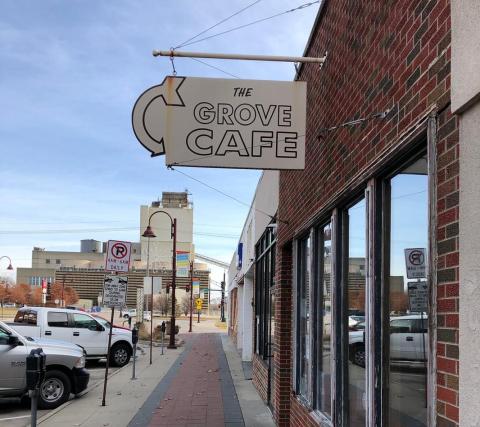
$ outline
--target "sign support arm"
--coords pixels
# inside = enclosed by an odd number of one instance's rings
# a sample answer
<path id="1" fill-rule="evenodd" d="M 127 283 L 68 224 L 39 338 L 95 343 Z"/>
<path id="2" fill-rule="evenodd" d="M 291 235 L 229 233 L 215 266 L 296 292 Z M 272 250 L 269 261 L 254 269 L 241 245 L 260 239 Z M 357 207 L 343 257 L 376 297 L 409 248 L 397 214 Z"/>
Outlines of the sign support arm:
<path id="1" fill-rule="evenodd" d="M 214 53 L 168 50 L 153 50 L 152 55 L 155 57 L 159 56 L 172 57 L 204 58 L 219 59 L 244 60 L 279 62 L 308 63 L 316 63 L 323 64 L 326 60 L 328 52 L 326 52 L 324 56 L 319 58 L 311 57 L 278 56 L 268 55 L 233 54 Z"/>

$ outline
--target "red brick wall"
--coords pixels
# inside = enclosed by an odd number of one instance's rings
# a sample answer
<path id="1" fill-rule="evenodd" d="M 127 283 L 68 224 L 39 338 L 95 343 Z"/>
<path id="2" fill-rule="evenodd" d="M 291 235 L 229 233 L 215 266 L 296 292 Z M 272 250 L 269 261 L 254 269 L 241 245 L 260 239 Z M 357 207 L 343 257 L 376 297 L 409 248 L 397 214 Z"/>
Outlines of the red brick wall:
<path id="1" fill-rule="evenodd" d="M 361 188 L 378 159 L 387 152 L 393 153 L 404 135 L 433 110 L 438 114 L 438 172 L 437 176 L 438 244 L 438 388 L 438 426 L 455 426 L 458 422 L 458 128 L 457 119 L 450 114 L 450 9 L 449 0 L 387 0 L 381 1 L 325 0 L 325 6 L 308 51 L 307 56 L 321 56 L 327 50 L 329 55 L 323 70 L 312 64 L 303 65 L 299 79 L 308 82 L 307 101 L 306 167 L 304 171 L 282 171 L 280 175 L 280 198 L 278 218 L 284 221 L 279 224 L 278 248 L 291 242 L 295 232 L 302 229 L 308 221 L 347 188 L 354 186 Z M 291 339 L 291 311 L 280 311 L 291 295 L 291 265 L 284 259 L 277 266 L 278 289 L 282 296 L 277 301 L 279 347 L 285 354 L 274 364 L 281 374 L 281 379 L 276 380 L 274 411 L 277 422 L 288 425 L 288 411 L 292 403 L 291 425 L 305 426 L 307 411 L 290 400 L 291 373 L 286 370 L 291 361 L 289 352 L 281 346 Z M 392 108 L 386 120 L 373 120 L 353 128 L 344 128 L 317 138 L 320 129 L 382 111 Z"/>
<path id="2" fill-rule="evenodd" d="M 254 354 L 252 361 L 252 380 L 254 385 L 258 391 L 263 401 L 267 402 L 268 397 L 267 393 L 268 383 L 268 368 L 266 364 L 258 354 Z"/>

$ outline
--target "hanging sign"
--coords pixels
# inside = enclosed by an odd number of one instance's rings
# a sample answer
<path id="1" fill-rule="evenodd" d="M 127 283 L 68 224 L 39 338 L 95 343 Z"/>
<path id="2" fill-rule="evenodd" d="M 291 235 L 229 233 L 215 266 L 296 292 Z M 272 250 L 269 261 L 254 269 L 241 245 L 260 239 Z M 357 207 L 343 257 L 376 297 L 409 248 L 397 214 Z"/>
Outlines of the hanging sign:
<path id="1" fill-rule="evenodd" d="M 426 278 L 426 248 L 408 248 L 404 250 L 405 254 L 406 270 L 408 279 Z"/>
<path id="2" fill-rule="evenodd" d="M 193 295 L 195 295 L 199 296 L 200 294 L 200 280 L 197 278 L 192 278 L 192 283 Z"/>
<path id="3" fill-rule="evenodd" d="M 258 169 L 304 169 L 306 113 L 306 83 L 302 82 L 220 79 L 168 76 L 162 83 L 147 90 L 137 100 L 132 113 L 133 130 L 140 143 L 155 156 L 165 154 L 167 166 L 190 166 Z"/>
<path id="4" fill-rule="evenodd" d="M 103 294 L 103 305 L 110 308 L 121 308 L 125 306 L 127 293 L 128 276 L 106 275 L 104 279 Z"/>
<path id="5" fill-rule="evenodd" d="M 427 312 L 428 308 L 428 287 L 427 282 L 423 281 L 417 282 L 407 282 L 408 289 L 409 305 L 410 311 L 415 312 Z"/>
<path id="6" fill-rule="evenodd" d="M 107 244 L 107 250 L 105 268 L 106 271 L 123 272 L 128 272 L 129 270 L 131 250 L 131 242 L 109 240 Z"/>
<path id="7" fill-rule="evenodd" d="M 176 254 L 176 277 L 189 277 L 189 268 L 190 264 L 189 259 L 190 253 L 187 251 L 177 251 Z"/>

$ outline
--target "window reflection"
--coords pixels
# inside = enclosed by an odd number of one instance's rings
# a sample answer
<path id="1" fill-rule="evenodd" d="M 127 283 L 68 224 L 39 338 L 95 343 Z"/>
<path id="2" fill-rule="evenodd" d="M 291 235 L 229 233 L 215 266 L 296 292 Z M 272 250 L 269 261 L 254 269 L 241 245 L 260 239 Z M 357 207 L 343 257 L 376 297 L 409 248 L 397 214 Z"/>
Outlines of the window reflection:
<path id="1" fill-rule="evenodd" d="M 426 158 L 421 158 L 390 180 L 391 190 L 390 260 L 389 294 L 390 298 L 390 343 L 389 426 L 396 427 L 427 426 L 426 366 L 428 347 L 427 308 L 425 307 L 418 312 L 419 306 L 410 306 L 411 301 L 408 291 L 409 284 L 417 299 L 417 303 L 422 300 L 422 290 L 426 291 L 426 278 L 407 278 L 406 261 L 409 252 L 404 249 L 417 248 L 425 259 L 427 259 L 428 237 L 428 210 L 427 195 L 428 183 Z"/>
<path id="2" fill-rule="evenodd" d="M 299 322 L 299 333 L 298 337 L 299 351 L 299 393 L 308 401 L 310 389 L 309 389 L 311 369 L 310 338 L 311 331 L 310 312 L 310 304 L 309 297 L 311 273 L 310 260 L 310 255 L 311 239 L 309 237 L 299 242 L 299 273 L 300 277 L 298 294 Z"/>
<path id="3" fill-rule="evenodd" d="M 331 300 L 331 289 L 332 291 L 331 276 L 332 263 L 331 256 L 331 226 L 329 224 L 318 229 L 318 248 L 319 278 L 317 288 L 317 298 L 319 302 L 318 310 L 317 355 L 317 408 L 326 415 L 331 417 L 331 365 L 332 361 L 331 340 L 331 327 L 332 323 Z"/>
<path id="4" fill-rule="evenodd" d="M 348 209 L 348 228 L 349 232 L 348 241 L 348 282 L 347 291 L 349 340 L 348 371 L 349 413 L 350 427 L 365 427 L 366 380 L 366 357 L 364 337 L 364 330 L 355 327 L 364 321 L 365 317 L 366 278 L 365 274 L 366 246 L 365 234 L 366 224 L 365 199 Z"/>

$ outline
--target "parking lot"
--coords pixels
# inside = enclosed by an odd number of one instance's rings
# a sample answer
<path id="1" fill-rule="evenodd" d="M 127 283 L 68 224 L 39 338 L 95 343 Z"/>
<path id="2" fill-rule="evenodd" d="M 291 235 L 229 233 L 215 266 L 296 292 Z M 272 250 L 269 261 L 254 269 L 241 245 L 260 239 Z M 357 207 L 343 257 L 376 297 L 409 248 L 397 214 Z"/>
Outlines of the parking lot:
<path id="1" fill-rule="evenodd" d="M 22 404 L 18 398 L 10 398 L 6 399 L 0 399 L 0 426 L 18 427 L 22 427 L 30 424 L 30 408 L 27 404 Z M 106 360 L 104 359 L 97 362 L 87 362 L 87 369 L 89 370 L 90 374 L 89 388 L 98 383 L 103 382 L 105 371 Z M 39 419 L 48 413 L 50 410 L 39 410 L 37 413 L 37 419 Z M 121 368 L 109 367 L 109 376 Z M 76 399 L 72 394 L 70 399 Z M 129 369 L 127 366 L 125 369 Z"/>

